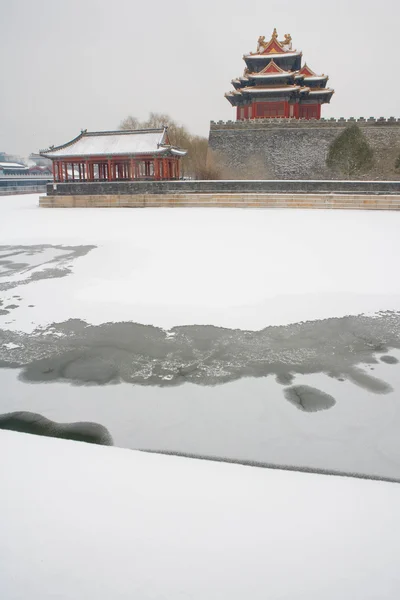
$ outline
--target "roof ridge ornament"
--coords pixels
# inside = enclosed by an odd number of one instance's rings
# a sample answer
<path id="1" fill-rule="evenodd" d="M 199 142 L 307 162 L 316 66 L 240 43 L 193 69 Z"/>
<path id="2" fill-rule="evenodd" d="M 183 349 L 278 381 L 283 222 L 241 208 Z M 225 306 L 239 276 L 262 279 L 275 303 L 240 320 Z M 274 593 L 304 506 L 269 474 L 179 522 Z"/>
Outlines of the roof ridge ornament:
<path id="1" fill-rule="evenodd" d="M 288 34 L 284 34 L 284 40 L 279 42 L 285 50 L 289 51 L 292 50 L 292 39 L 291 35 L 287 33 Z"/>
<path id="2" fill-rule="evenodd" d="M 284 34 L 284 40 L 280 41 L 278 39 L 278 35 L 277 30 L 278 29 L 274 28 L 270 39 L 267 43 L 264 36 L 259 36 L 257 44 L 257 49 L 256 54 L 269 53 L 273 53 L 288 52 L 292 50 L 292 38 L 290 34 Z M 265 52 L 270 48 L 272 49 L 268 52 Z"/>

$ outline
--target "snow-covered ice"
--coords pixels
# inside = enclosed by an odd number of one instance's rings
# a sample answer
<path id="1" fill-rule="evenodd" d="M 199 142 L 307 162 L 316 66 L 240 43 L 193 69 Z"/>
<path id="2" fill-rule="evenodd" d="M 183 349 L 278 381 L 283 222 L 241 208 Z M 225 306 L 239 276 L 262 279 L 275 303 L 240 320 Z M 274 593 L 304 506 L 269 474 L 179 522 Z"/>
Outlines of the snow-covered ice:
<path id="1" fill-rule="evenodd" d="M 38 195 L 1 198 L 0 209 L 0 360 L 15 369 L 0 369 L 0 412 L 30 410 L 57 421 L 93 420 L 109 428 L 117 446 L 167 450 L 273 463 L 323 468 L 400 478 L 400 445 L 397 434 L 397 393 L 400 388 L 396 327 L 387 334 L 389 357 L 379 334 L 349 321 L 319 327 L 316 319 L 400 309 L 400 281 L 395 272 L 400 249 L 400 212 L 222 209 L 38 209 Z M 285 372 L 267 370 L 276 336 L 275 328 L 260 336 L 264 327 L 310 320 L 307 331 L 293 325 L 306 338 L 287 348 L 278 340 L 278 362 Z M 308 413 L 287 401 L 287 386 L 306 385 L 331 396 L 330 408 Z M 161 334 L 150 327 L 135 330 L 121 342 L 128 329 L 102 329 L 104 323 L 127 321 L 176 329 Z M 86 324 L 62 325 L 69 319 L 80 319 L 97 327 L 89 344 L 83 332 Z M 202 347 L 201 336 L 223 337 L 207 356 Z M 195 329 L 194 324 L 239 328 L 235 331 Z M 245 369 L 250 365 L 262 365 L 252 378 Z M 93 384 L 71 389 L 68 381 Z M 319 366 L 315 370 L 306 360 L 312 355 Z M 27 375 L 24 365 L 39 362 Z M 151 359 L 163 345 L 159 361 Z M 177 329 L 188 324 L 193 334 Z M 288 328 L 277 336 L 288 340 Z M 120 385 L 98 385 L 120 381 Z M 231 382 L 212 387 L 225 379 Z M 152 351 L 145 355 L 152 339 Z M 315 348 L 321 349 L 316 361 Z"/>
<path id="2" fill-rule="evenodd" d="M 400 309 L 400 280 L 397 276 L 397 259 L 400 254 L 400 213 L 384 211 L 209 209 L 37 209 L 38 195 L 1 198 L 0 203 L 0 239 L 2 245 L 93 245 L 97 247 L 71 263 L 72 275 L 60 278 L 45 278 L 1 293 L 6 302 L 14 295 L 21 295 L 23 300 L 14 312 L 0 316 L 0 328 L 31 331 L 37 326 L 77 317 L 93 324 L 126 320 L 168 328 L 188 324 L 210 324 L 227 327 L 257 330 L 266 326 L 355 314 Z"/>
<path id="3" fill-rule="evenodd" d="M 107 448 L 4 431 L 0 433 L 0 478 L 2 486 L 0 497 L 0 597 L 5 600 L 29 599 L 36 600 L 140 599 L 243 600 L 285 599 L 298 600 L 397 600 L 400 587 L 398 560 L 400 553 L 400 486 L 396 484 L 308 474 L 267 470 L 166 456 L 149 455 L 117 448 Z"/>

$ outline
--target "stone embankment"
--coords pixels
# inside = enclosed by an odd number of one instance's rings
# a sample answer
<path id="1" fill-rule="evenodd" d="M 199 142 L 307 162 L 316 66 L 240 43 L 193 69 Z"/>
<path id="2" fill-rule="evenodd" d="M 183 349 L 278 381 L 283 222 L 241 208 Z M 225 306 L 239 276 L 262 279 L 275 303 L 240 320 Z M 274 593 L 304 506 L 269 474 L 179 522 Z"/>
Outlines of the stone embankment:
<path id="1" fill-rule="evenodd" d="M 285 208 L 330 209 L 386 210 L 400 210 L 400 195 L 390 194 L 381 195 L 373 194 L 346 194 L 324 193 L 318 194 L 296 193 L 282 194 L 264 193 L 175 193 L 153 194 L 147 194 L 99 195 L 66 195 L 44 196 L 40 197 L 40 206 L 51 208 L 75 208 L 114 207 L 134 208 L 157 207 L 196 207 L 239 208 Z"/>

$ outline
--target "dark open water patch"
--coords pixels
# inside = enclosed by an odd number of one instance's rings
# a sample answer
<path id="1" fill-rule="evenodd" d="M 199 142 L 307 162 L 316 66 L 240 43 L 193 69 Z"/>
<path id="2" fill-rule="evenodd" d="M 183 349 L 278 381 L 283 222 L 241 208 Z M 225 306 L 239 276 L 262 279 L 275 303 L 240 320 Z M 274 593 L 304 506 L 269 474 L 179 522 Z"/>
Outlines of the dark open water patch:
<path id="1" fill-rule="evenodd" d="M 397 358 L 393 356 L 389 355 L 385 355 L 380 357 L 380 360 L 385 363 L 390 364 L 396 364 L 399 362 Z"/>
<path id="2" fill-rule="evenodd" d="M 273 374 L 282 385 L 289 385 L 297 374 L 325 373 L 339 380 L 346 379 L 375 393 L 386 393 L 392 390 L 386 382 L 371 375 L 365 368 L 378 363 L 377 354 L 387 353 L 391 348 L 400 348 L 400 313 L 386 312 L 374 317 L 353 316 L 264 328 L 258 332 L 210 326 L 180 326 L 168 331 L 149 325 L 143 325 L 130 322 L 110 323 L 93 326 L 79 320 L 71 320 L 36 329 L 32 334 L 0 330 L 0 367 L 22 367 L 21 379 L 28 382 L 68 381 L 75 384 L 100 385 L 117 383 L 121 381 L 142 385 L 173 386 L 188 382 L 204 385 L 216 385 L 247 377 L 262 377 Z"/>
<path id="3" fill-rule="evenodd" d="M 107 428 L 102 425 L 90 422 L 60 423 L 55 422 L 39 414 L 23 411 L 10 413 L 0 414 L 0 429 L 39 435 L 103 445 L 113 445 L 112 437 Z"/>
<path id="4" fill-rule="evenodd" d="M 315 412 L 332 408 L 336 403 L 335 399 L 330 395 L 315 388 L 305 385 L 300 385 L 287 388 L 284 390 L 284 394 L 287 400 L 290 402 L 300 410 L 307 412 Z"/>
<path id="5" fill-rule="evenodd" d="M 71 273 L 71 265 L 74 260 L 85 255 L 97 246 L 89 245 L 71 246 L 43 244 L 30 246 L 18 245 L 0 245 L 0 291 L 6 291 L 22 285 L 27 285 L 33 281 L 51 278 L 65 277 Z M 17 276 L 19 276 L 18 280 L 7 281 L 7 277 Z M 53 251 L 53 257 L 47 258 L 46 251 Z M 32 262 L 29 257 L 35 257 L 35 261 Z M 17 295 L 12 297 L 21 300 Z M 12 307 L 17 308 L 18 304 Z"/>

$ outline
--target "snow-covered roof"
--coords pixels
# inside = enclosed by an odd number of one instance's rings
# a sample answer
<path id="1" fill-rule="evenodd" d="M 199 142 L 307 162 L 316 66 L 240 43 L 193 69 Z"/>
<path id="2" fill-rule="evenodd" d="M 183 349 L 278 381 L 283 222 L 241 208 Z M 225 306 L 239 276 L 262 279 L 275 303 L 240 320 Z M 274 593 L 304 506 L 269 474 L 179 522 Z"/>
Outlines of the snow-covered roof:
<path id="1" fill-rule="evenodd" d="M 186 151 L 171 146 L 167 144 L 167 128 L 163 128 L 120 131 L 88 132 L 85 130 L 76 138 L 66 144 L 41 151 L 41 155 L 50 158 L 79 157 L 127 155 L 137 155 L 163 153 L 170 151 L 177 155 L 185 155 Z"/>
<path id="2" fill-rule="evenodd" d="M 324 80 L 328 79 L 328 76 L 320 75 L 322 76 L 304 76 L 304 81 L 307 82 Z"/>
<path id="3" fill-rule="evenodd" d="M 182 149 L 169 146 L 162 148 L 165 150 L 169 150 L 173 155 L 180 156 L 185 156 L 187 153 L 187 151 Z"/>
<path id="4" fill-rule="evenodd" d="M 0 168 L 8 168 L 19 169 L 23 169 L 27 168 L 26 165 L 20 163 L 8 162 L 0 162 Z"/>
<path id="5" fill-rule="evenodd" d="M 299 51 L 296 51 L 292 52 L 275 53 L 265 54 L 252 54 L 244 55 L 244 57 L 242 58 L 249 59 L 270 59 L 272 56 L 274 60 L 286 57 L 292 57 L 301 56 L 303 52 Z"/>
<path id="6" fill-rule="evenodd" d="M 321 94 L 330 94 L 334 93 L 334 90 L 329 88 L 314 90 L 310 88 L 310 92 L 309 93 L 314 95 Z"/>
<path id="7" fill-rule="evenodd" d="M 243 93 L 254 93 L 252 92 L 259 93 L 267 93 L 284 92 L 300 90 L 300 86 L 292 85 L 287 85 L 289 86 L 281 87 L 272 87 L 264 88 L 252 87 L 244 88 L 240 91 Z"/>
<path id="8" fill-rule="evenodd" d="M 250 79 L 262 79 L 267 78 L 265 79 L 272 78 L 270 79 L 277 78 L 284 78 L 291 77 L 295 74 L 291 72 L 286 72 L 282 73 L 275 73 L 255 74 L 250 74 L 246 76 Z"/>

